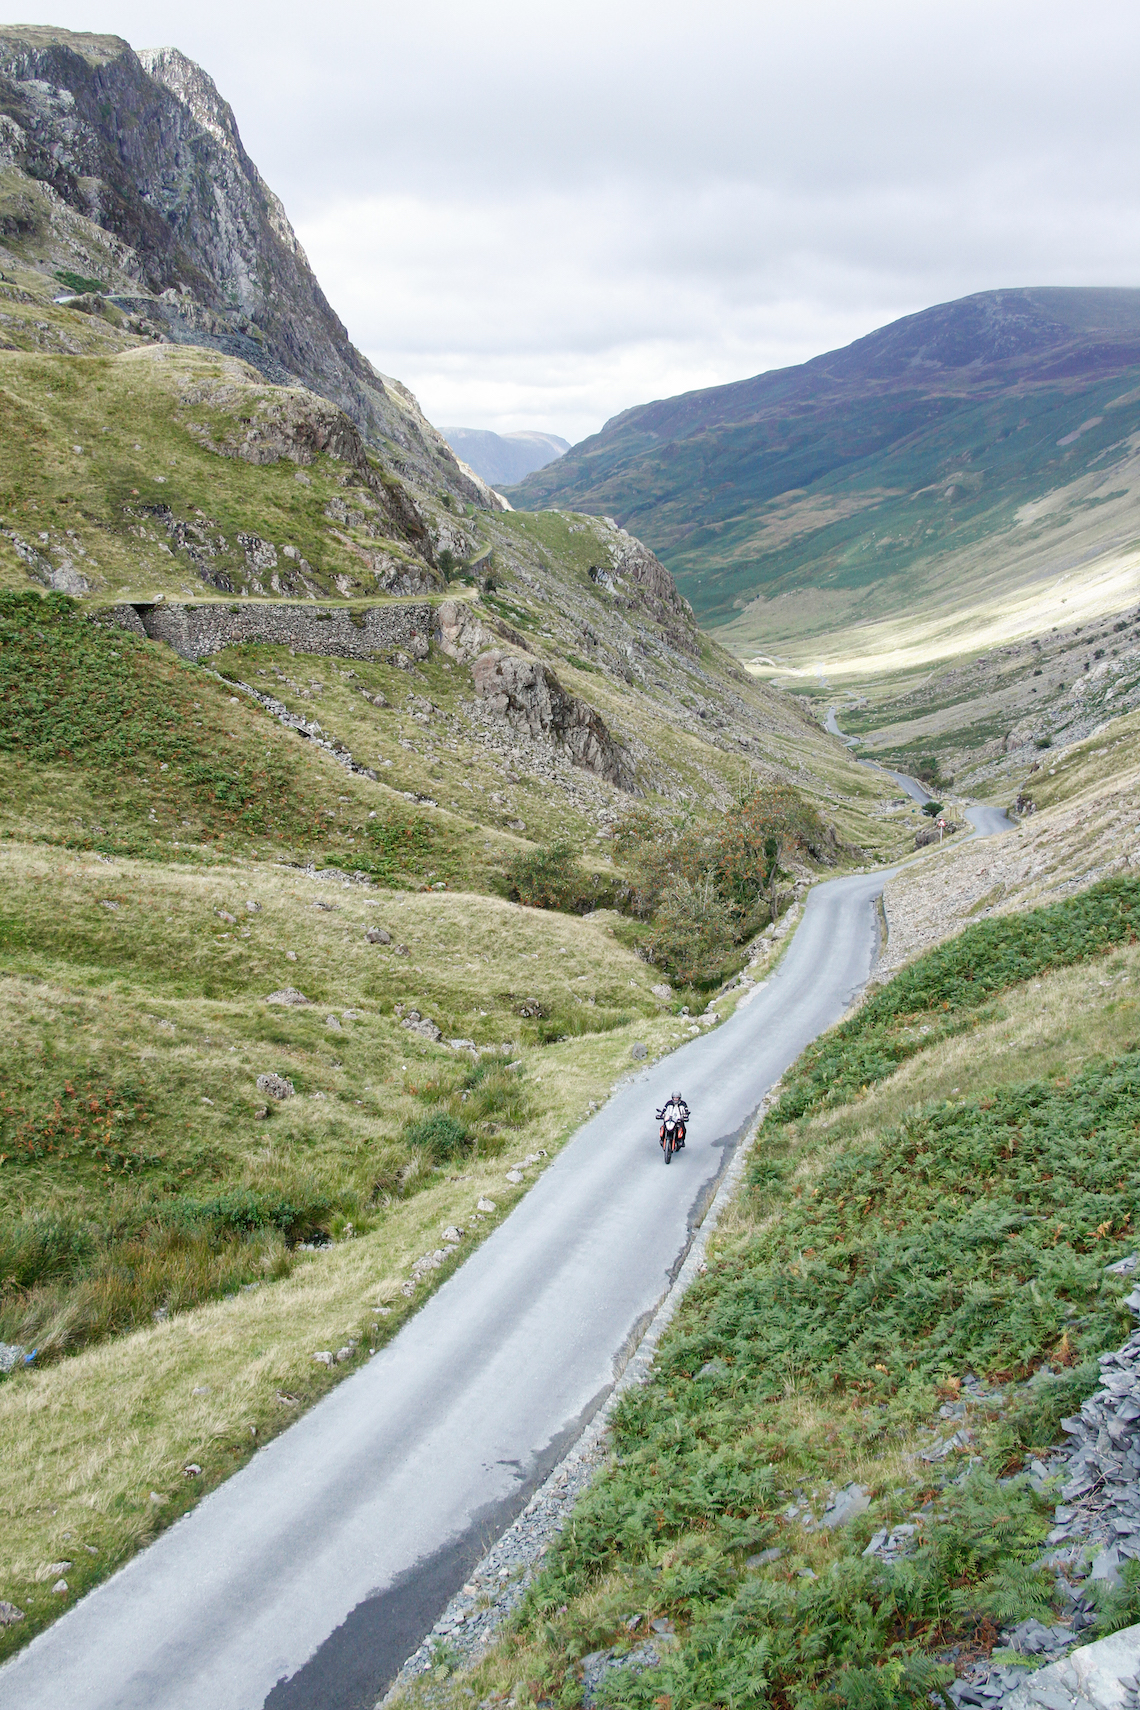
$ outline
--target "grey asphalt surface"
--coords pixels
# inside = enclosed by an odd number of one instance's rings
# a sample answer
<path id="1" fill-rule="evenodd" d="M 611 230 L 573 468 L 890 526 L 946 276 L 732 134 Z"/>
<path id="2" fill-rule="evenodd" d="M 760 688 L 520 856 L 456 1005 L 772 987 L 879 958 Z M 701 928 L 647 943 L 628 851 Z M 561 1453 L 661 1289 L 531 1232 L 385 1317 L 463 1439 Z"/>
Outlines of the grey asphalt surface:
<path id="1" fill-rule="evenodd" d="M 974 835 L 985 837 L 996 835 L 1012 828 L 1012 823 L 1004 809 L 975 803 L 963 807 L 964 816 L 974 829 Z M 914 777 L 887 768 L 870 758 L 863 758 L 859 762 L 884 772 L 909 796 L 920 804 L 933 800 L 931 793 Z M 850 737 L 843 733 L 837 722 L 837 710 L 834 705 L 829 708 L 824 728 L 851 749 L 860 745 L 860 739 Z"/>
<path id="2" fill-rule="evenodd" d="M 767 1089 L 818 1033 L 838 1020 L 868 976 L 879 948 L 878 897 L 886 871 L 816 886 L 779 970 L 730 1019 L 627 1082 L 572 1139 L 508 1217 L 381 1352 L 124 1568 L 74 1606 L 0 1671 L 1 1710 L 369 1710 L 488 1544 L 517 1513 L 608 1392 L 671 1281 L 728 1158 Z M 653 1113 L 678 1086 L 694 1111 L 688 1146 L 664 1167 Z"/>

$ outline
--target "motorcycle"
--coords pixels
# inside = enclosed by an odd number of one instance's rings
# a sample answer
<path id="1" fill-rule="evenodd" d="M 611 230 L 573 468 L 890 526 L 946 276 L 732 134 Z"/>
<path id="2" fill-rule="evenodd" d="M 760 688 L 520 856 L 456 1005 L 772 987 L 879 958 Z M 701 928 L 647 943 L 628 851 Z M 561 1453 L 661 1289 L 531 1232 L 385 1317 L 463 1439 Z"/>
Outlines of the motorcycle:
<path id="1" fill-rule="evenodd" d="M 666 1166 L 670 1163 L 675 1151 L 684 1147 L 686 1134 L 686 1122 L 668 1105 L 655 1113 L 660 1124 L 659 1137 Z"/>

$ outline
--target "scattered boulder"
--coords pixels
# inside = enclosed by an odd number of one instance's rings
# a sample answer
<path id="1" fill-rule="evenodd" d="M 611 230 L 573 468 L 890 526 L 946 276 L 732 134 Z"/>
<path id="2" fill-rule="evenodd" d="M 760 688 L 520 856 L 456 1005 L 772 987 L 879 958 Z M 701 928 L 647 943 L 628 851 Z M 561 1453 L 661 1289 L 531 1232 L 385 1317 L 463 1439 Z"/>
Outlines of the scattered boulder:
<path id="1" fill-rule="evenodd" d="M 330 1367 L 334 1362 L 335 1357 L 331 1351 L 322 1351 L 315 1352 L 312 1356 L 313 1361 Z"/>
<path id="2" fill-rule="evenodd" d="M 231 926 L 236 924 L 236 918 L 226 910 L 218 909 L 215 912 L 219 919 Z"/>
<path id="3" fill-rule="evenodd" d="M 477 1203 L 477 1211 L 485 1214 L 494 1212 L 497 1209 L 496 1202 L 482 1196 Z"/>
<path id="4" fill-rule="evenodd" d="M 247 911 L 253 913 L 261 911 L 261 904 L 257 901 L 248 898 L 245 904 Z"/>
<path id="5" fill-rule="evenodd" d="M 513 1185 L 517 1185 L 523 1182 L 524 1178 L 521 1170 L 517 1169 L 510 1169 L 506 1174 L 506 1180 Z"/>
<path id="6" fill-rule="evenodd" d="M 432 1042 L 438 1042 L 441 1036 L 441 1030 L 430 1018 L 422 1017 L 418 1011 L 413 1009 L 403 1019 L 402 1025 L 407 1029 L 416 1033 Z"/>
<path id="7" fill-rule="evenodd" d="M 821 1519 L 821 1524 L 828 1528 L 834 1528 L 844 1525 L 857 1516 L 867 1511 L 870 1506 L 870 1498 L 859 1485 L 853 1483 L 834 1494 Z"/>
<path id="8" fill-rule="evenodd" d="M 294 1095 L 295 1089 L 291 1080 L 274 1073 L 265 1073 L 257 1077 L 256 1083 L 258 1090 L 266 1096 L 278 1100 L 283 1100 Z"/>
<path id="9" fill-rule="evenodd" d="M 0 1600 L 0 1627 L 10 1626 L 24 1619 L 24 1612 L 13 1604 L 5 1600 Z"/>
<path id="10" fill-rule="evenodd" d="M 667 983 L 660 983 L 651 987 L 651 993 L 659 1002 L 664 1003 L 669 1001 L 673 995 L 671 986 Z"/>
<path id="11" fill-rule="evenodd" d="M 643 1060 L 647 1058 L 648 1054 L 648 1047 L 643 1043 L 635 1043 L 631 1048 L 631 1057 L 635 1060 Z"/>
<path id="12" fill-rule="evenodd" d="M 269 994 L 264 1000 L 268 1004 L 273 1004 L 291 1007 L 297 1007 L 309 1005 L 312 1001 L 297 989 L 290 986 Z"/>
<path id="13" fill-rule="evenodd" d="M 391 936 L 384 928 L 372 927 L 367 930 L 365 935 L 367 942 L 374 944 L 392 944 Z"/>

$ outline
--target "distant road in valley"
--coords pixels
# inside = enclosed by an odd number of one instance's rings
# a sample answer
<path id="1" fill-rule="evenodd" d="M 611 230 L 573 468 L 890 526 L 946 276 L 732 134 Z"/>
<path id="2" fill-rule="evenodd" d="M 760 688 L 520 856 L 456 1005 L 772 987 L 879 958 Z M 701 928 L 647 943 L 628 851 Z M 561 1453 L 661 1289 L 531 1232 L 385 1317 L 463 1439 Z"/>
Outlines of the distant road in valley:
<path id="1" fill-rule="evenodd" d="M 0 1710 L 369 1710 L 491 1542 L 518 1512 L 604 1399 L 673 1279 L 726 1164 L 765 1093 L 815 1036 L 838 1020 L 869 976 L 879 948 L 878 898 L 888 871 L 833 880 L 814 888 L 780 968 L 730 1019 L 626 1083 L 572 1139 L 509 1216 L 383 1350 L 124 1568 L 67 1612 L 0 1671 Z M 688 1147 L 664 1168 L 653 1113 L 674 1087 L 682 1089 L 694 1111 Z"/>

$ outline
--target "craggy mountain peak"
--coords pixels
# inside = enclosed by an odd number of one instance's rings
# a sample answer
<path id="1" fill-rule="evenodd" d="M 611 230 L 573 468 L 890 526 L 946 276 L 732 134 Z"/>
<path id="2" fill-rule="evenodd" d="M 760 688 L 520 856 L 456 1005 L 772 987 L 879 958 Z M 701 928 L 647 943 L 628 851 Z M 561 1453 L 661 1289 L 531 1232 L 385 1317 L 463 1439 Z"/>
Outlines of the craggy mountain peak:
<path id="1" fill-rule="evenodd" d="M 171 342 L 203 345 L 242 357 L 273 382 L 298 382 L 336 403 L 411 485 L 486 507 L 496 502 L 486 484 L 461 465 L 406 388 L 379 373 L 354 347 L 320 287 L 283 208 L 245 151 L 232 110 L 204 71 L 174 47 L 136 52 L 121 38 L 19 26 L 0 29 L 0 225 L 6 238 L 20 240 L 33 266 L 95 278 L 122 308 L 145 315 Z M 43 197 L 28 197 L 41 185 L 52 191 L 45 218 Z"/>

